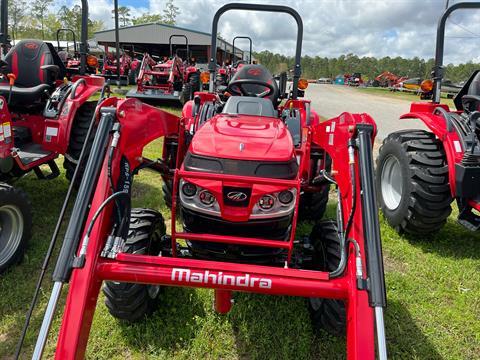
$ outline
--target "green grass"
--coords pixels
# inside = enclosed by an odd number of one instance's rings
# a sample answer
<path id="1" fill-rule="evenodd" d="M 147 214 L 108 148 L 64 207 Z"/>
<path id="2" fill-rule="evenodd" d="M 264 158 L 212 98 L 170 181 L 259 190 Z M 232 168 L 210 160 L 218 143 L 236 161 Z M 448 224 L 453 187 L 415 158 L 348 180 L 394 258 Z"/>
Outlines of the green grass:
<path id="1" fill-rule="evenodd" d="M 110 316 L 100 295 L 87 350 L 87 359 L 345 359 L 345 339 L 332 337 L 325 333 L 315 334 L 311 327 L 304 299 L 237 293 L 232 311 L 223 317 L 212 310 L 213 292 L 207 289 L 165 288 L 161 294 L 159 309 L 150 318 L 133 325 L 121 323 Z M 465 230 L 454 222 L 455 213 L 441 232 L 434 237 L 423 239 L 411 239 L 399 236 L 380 219 L 385 258 L 388 305 L 386 312 L 387 342 L 391 359 L 480 359 L 480 237 Z M 33 236 L 24 261 L 0 277 L 0 359 L 10 359 L 20 332 L 39 270 L 68 185 L 63 175 L 49 183 L 37 180 L 30 174 L 15 184 L 29 193 L 33 204 L 34 214 Z M 152 172 L 143 171 L 136 178 L 133 191 L 135 206 L 150 207 L 162 211 L 167 220 L 170 216 L 161 196 L 161 179 Z M 26 342 L 24 359 L 31 353 L 51 287 L 50 274 L 44 285 Z M 48 344 L 47 358 L 52 358 L 60 319 L 57 315 Z M 153 158 L 161 153 L 161 140 L 156 140 L 145 151 L 145 156 Z M 312 224 L 302 223 L 299 227 L 299 236 L 307 234 Z M 329 205 L 328 216 L 333 217 L 335 206 Z M 178 114 L 178 109 L 168 108 Z"/>
<path id="2" fill-rule="evenodd" d="M 407 100 L 412 102 L 417 101 L 424 101 L 420 100 L 420 96 L 415 94 L 411 92 L 398 92 L 400 91 L 393 92 L 386 88 L 361 87 L 359 88 L 355 88 L 359 91 L 368 94 L 392 98 L 402 99 Z M 452 99 L 447 99 L 442 93 L 441 103 L 446 104 L 451 108 L 454 109 L 455 107 Z"/>

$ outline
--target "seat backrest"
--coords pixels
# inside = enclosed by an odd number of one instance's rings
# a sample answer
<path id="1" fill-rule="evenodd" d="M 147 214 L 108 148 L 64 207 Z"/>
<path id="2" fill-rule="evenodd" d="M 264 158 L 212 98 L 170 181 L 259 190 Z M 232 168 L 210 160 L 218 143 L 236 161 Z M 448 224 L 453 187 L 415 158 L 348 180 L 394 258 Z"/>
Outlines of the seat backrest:
<path id="1" fill-rule="evenodd" d="M 274 89 L 273 93 L 268 97 L 276 106 L 279 95 L 279 92 L 277 83 L 267 68 L 262 65 L 258 64 L 247 64 L 238 68 L 235 74 L 230 81 L 245 79 L 259 80 L 271 84 Z M 254 85 L 248 84 L 243 86 L 246 90 L 255 93 L 262 93 L 266 89 L 259 85 Z"/>
<path id="2" fill-rule="evenodd" d="M 253 115 L 259 116 L 278 117 L 271 100 L 268 99 L 252 97 L 238 96 L 230 96 L 224 106 L 222 113 L 230 114 Z"/>
<path id="3" fill-rule="evenodd" d="M 7 68 L 8 72 L 14 73 L 16 77 L 15 85 L 19 87 L 33 87 L 45 83 L 50 85 L 53 81 L 46 70 L 41 70 L 41 66 L 54 64 L 54 60 L 51 52 L 51 48 L 44 42 L 40 40 L 21 40 L 7 53 L 5 60 L 8 64 Z"/>
<path id="4" fill-rule="evenodd" d="M 469 87 L 468 91 L 468 95 L 471 95 L 480 96 L 480 72 L 476 74 Z"/>

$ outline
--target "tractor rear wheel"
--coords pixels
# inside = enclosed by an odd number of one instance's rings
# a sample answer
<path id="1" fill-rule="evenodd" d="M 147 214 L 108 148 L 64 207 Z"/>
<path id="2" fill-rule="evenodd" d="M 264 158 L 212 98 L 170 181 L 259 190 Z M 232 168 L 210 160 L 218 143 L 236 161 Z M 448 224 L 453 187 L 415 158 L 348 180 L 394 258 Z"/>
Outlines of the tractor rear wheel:
<path id="1" fill-rule="evenodd" d="M 453 199 L 450 190 L 447 161 L 441 141 L 432 133 L 421 130 L 409 130 L 392 133 L 385 139 L 379 151 L 379 155 L 377 159 L 376 182 L 377 193 L 379 194 L 379 204 L 388 223 L 400 233 L 421 234 L 427 234 L 435 232 L 442 228 L 451 212 L 451 203 Z"/>
<path id="2" fill-rule="evenodd" d="M 190 76 L 190 80 L 189 80 L 191 87 L 192 91 L 191 95 L 191 99 L 193 99 L 194 93 L 194 92 L 199 91 L 201 90 L 200 85 L 200 76 L 198 72 L 196 73 L 194 73 Z"/>
<path id="3" fill-rule="evenodd" d="M 119 319 L 134 322 L 140 319 L 153 310 L 160 291 L 160 287 L 156 285 L 151 285 L 132 283 L 126 283 L 106 281 L 103 290 L 106 298 L 105 303 L 111 315 Z M 136 208 L 132 209 L 128 236 L 123 251 L 129 253 L 140 255 L 158 255 L 160 251 L 161 240 L 166 231 L 164 220 L 161 214 L 156 211 L 149 209 Z"/>
<path id="4" fill-rule="evenodd" d="M 31 210 L 31 205 L 25 192 L 21 190 L 4 183 L 0 183 L 0 274 L 8 268 L 22 259 L 28 242 L 31 236 L 32 217 Z"/>
<path id="5" fill-rule="evenodd" d="M 340 262 L 341 254 L 341 242 L 338 235 L 336 223 L 331 220 L 323 220 L 315 225 L 312 230 L 310 236 L 310 241 L 314 248 L 312 269 L 317 270 L 330 272 L 336 270 Z M 335 299 L 313 298 L 308 298 L 308 306 L 313 326 L 316 330 L 323 329 L 334 335 L 344 335 L 346 327 L 346 314 L 345 303 L 341 300 Z"/>
<path id="6" fill-rule="evenodd" d="M 136 83 L 137 73 L 136 69 L 129 69 L 128 72 L 128 84 L 131 85 L 135 85 Z"/>
<path id="7" fill-rule="evenodd" d="M 86 102 L 78 109 L 73 121 L 69 143 L 63 166 L 66 170 L 66 178 L 70 181 L 72 180 L 82 149 L 84 143 L 87 142 L 86 147 L 86 160 L 89 156 L 95 134 L 93 130 L 88 141 L 86 138 L 89 127 L 95 113 L 96 107 L 96 102 Z M 83 175 L 85 164 L 79 169 L 80 173 L 75 184 L 78 186 Z"/>
<path id="8" fill-rule="evenodd" d="M 188 82 L 189 83 L 184 83 L 182 87 L 182 91 L 181 93 L 180 100 L 182 104 L 183 105 L 190 100 L 191 100 L 192 96 L 192 87 L 190 83 Z"/>
<path id="9" fill-rule="evenodd" d="M 306 192 L 300 195 L 299 212 L 299 220 L 312 220 L 316 221 L 321 220 L 326 210 L 327 205 L 328 201 L 330 185 L 326 185 L 318 192 Z"/>

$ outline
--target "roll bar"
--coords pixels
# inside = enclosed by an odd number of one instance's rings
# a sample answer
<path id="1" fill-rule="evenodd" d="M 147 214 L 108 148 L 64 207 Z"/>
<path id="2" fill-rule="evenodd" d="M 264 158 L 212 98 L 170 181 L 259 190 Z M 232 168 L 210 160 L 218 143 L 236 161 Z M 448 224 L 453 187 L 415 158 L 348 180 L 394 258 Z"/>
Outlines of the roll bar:
<path id="1" fill-rule="evenodd" d="M 0 22 L 0 44 L 2 48 L 2 50 L 0 54 L 2 57 L 6 54 L 10 45 L 10 39 L 8 35 L 8 0 L 1 0 L 0 7 L 1 5 Z"/>
<path id="2" fill-rule="evenodd" d="M 186 43 L 187 54 L 187 58 L 190 56 L 189 51 L 189 46 L 188 39 L 186 35 L 180 35 L 174 34 L 169 37 L 169 40 L 170 56 L 174 57 L 173 56 L 173 49 L 172 38 L 176 38 L 174 37 L 180 38 L 184 38 Z"/>
<path id="3" fill-rule="evenodd" d="M 75 33 L 72 29 L 66 28 L 61 28 L 56 31 L 57 46 L 57 51 L 60 51 L 60 43 L 59 36 L 61 32 L 64 32 L 71 33 L 73 37 L 74 49 L 74 53 L 77 53 L 77 48 L 76 37 Z M 68 44 L 67 46 L 67 51 L 68 49 Z"/>
<path id="4" fill-rule="evenodd" d="M 298 83 L 301 73 L 301 63 L 300 65 L 303 34 L 303 23 L 301 18 L 297 11 L 287 6 L 267 5 L 260 4 L 238 3 L 231 3 L 223 6 L 216 12 L 213 19 L 211 37 L 211 52 L 209 62 L 210 81 L 209 88 L 209 92 L 214 92 L 215 83 L 214 83 L 216 68 L 216 57 L 218 22 L 222 14 L 231 10 L 244 10 L 253 11 L 276 12 L 285 13 L 291 15 L 295 20 L 297 24 L 297 38 L 293 82 L 293 91 L 292 98 L 296 100 L 298 93 Z"/>
<path id="5" fill-rule="evenodd" d="M 444 47 L 445 33 L 445 29 L 446 21 L 451 14 L 453 12 L 460 9 L 480 9 L 480 2 L 461 2 L 453 5 L 446 9 L 439 21 L 437 29 L 436 45 L 435 60 L 435 65 L 432 74 L 434 82 L 433 97 L 433 102 L 440 103 L 441 89 L 441 85 L 444 73 L 443 65 Z"/>
<path id="6" fill-rule="evenodd" d="M 233 52 L 233 56 L 235 60 L 235 41 L 238 39 L 245 39 L 249 40 L 249 62 L 251 65 L 252 61 L 252 40 L 250 37 L 246 36 L 238 36 L 234 37 L 232 42 Z"/>

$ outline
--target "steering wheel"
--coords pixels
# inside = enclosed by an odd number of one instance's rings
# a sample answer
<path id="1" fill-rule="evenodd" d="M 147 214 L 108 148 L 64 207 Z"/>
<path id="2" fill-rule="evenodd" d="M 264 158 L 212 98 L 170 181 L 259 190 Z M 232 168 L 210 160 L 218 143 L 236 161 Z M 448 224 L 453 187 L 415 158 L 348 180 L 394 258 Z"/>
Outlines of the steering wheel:
<path id="1" fill-rule="evenodd" d="M 227 87 L 227 91 L 233 95 L 237 95 L 255 97 L 261 97 L 259 98 L 267 97 L 274 93 L 275 89 L 272 85 L 264 81 L 251 79 L 241 79 L 235 80 L 230 82 Z M 244 85 L 257 85 L 262 86 L 268 89 L 260 93 L 256 93 L 247 91 L 244 87 Z"/>

